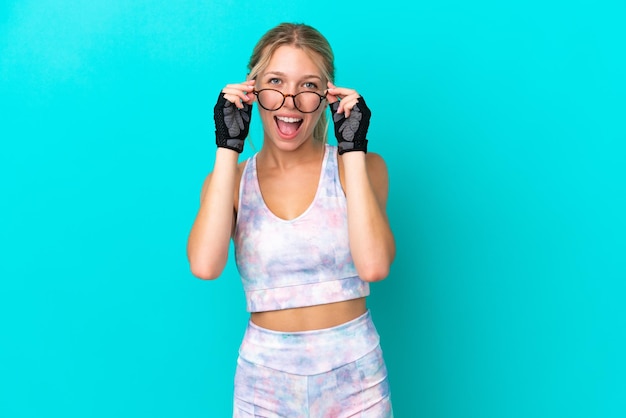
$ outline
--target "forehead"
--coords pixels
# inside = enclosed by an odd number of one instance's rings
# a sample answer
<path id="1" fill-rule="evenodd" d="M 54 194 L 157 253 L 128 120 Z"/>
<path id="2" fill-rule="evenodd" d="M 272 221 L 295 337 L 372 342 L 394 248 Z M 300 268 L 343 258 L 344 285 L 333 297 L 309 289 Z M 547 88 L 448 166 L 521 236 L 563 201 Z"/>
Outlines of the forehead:
<path id="1" fill-rule="evenodd" d="M 309 52 L 293 46 L 282 46 L 275 50 L 270 59 L 268 64 L 263 73 L 279 72 L 292 77 L 299 77 L 311 75 L 316 76 L 321 78 L 323 73 L 318 63 L 314 58 L 319 58 L 315 52 Z"/>

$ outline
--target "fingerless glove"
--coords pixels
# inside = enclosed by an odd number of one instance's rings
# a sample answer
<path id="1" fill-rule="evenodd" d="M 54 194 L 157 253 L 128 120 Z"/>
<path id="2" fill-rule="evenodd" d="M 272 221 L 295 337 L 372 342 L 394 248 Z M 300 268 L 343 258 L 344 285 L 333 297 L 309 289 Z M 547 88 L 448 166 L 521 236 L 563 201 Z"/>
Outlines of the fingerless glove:
<path id="1" fill-rule="evenodd" d="M 248 134 L 251 118 L 251 114 L 252 106 L 243 102 L 243 109 L 239 109 L 231 102 L 224 98 L 224 94 L 220 93 L 216 104 L 214 108 L 214 113 L 216 141 L 217 146 L 230 149 L 239 153 L 243 152 L 244 142 Z"/>
<path id="2" fill-rule="evenodd" d="M 345 113 L 336 113 L 340 102 L 335 102 L 330 105 L 334 126 L 335 135 L 338 142 L 338 151 L 340 155 L 346 152 L 355 151 L 360 151 L 367 152 L 367 144 L 368 142 L 366 138 L 371 116 L 371 112 L 365 103 L 363 97 L 360 97 L 357 104 L 351 110 L 348 118 L 345 117 Z"/>

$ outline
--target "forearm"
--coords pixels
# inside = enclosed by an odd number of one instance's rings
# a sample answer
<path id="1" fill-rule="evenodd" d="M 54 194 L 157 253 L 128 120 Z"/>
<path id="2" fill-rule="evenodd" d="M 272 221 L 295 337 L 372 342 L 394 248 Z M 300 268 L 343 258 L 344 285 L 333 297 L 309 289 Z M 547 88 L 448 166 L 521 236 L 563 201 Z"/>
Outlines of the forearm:
<path id="1" fill-rule="evenodd" d="M 348 211 L 348 222 L 350 245 L 352 256 L 359 275 L 363 280 L 370 281 L 382 280 L 388 275 L 391 264 L 395 256 L 395 244 L 386 213 L 385 209 L 387 193 L 387 177 L 385 168 L 383 181 L 378 184 L 374 185 L 369 177 L 366 156 L 364 152 L 349 152 L 342 155 L 345 174 L 345 183 Z M 378 188 L 377 193 L 374 188 Z"/>
<path id="2" fill-rule="evenodd" d="M 204 187 L 199 210 L 188 238 L 187 254 L 191 270 L 194 275 L 203 279 L 213 279 L 218 278 L 225 266 L 227 261 L 234 217 L 234 202 L 237 174 L 237 163 L 239 154 L 231 150 L 223 148 L 218 148 L 215 159 L 214 168 Z"/>

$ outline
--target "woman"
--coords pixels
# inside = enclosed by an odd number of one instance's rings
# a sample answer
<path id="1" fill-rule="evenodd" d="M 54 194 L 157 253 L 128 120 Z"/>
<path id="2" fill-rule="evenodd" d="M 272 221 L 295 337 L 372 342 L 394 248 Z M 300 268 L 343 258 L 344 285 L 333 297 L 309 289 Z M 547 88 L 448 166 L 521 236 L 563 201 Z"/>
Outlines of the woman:
<path id="1" fill-rule="evenodd" d="M 384 161 L 375 153 L 367 153 L 367 132 L 371 112 L 356 90 L 334 86 L 333 53 L 326 39 L 314 28 L 301 24 L 281 24 L 267 32 L 256 45 L 249 63 L 248 81 L 227 85 L 221 92 L 214 110 L 217 149 L 213 171 L 203 185 L 200 208 L 188 239 L 188 255 L 193 275 L 205 279 L 217 279 L 226 264 L 230 238 L 234 241 L 237 266 L 241 275 L 251 317 L 240 350 L 235 381 L 234 417 L 391 417 L 392 413 L 387 376 L 377 333 L 366 305 L 370 282 L 385 279 L 395 254 L 395 245 L 385 211 L 389 179 Z M 252 105 L 257 102 L 265 136 L 261 150 L 242 164 L 237 162 L 249 129 Z M 326 106 L 332 115 L 337 146 L 326 144 Z"/>

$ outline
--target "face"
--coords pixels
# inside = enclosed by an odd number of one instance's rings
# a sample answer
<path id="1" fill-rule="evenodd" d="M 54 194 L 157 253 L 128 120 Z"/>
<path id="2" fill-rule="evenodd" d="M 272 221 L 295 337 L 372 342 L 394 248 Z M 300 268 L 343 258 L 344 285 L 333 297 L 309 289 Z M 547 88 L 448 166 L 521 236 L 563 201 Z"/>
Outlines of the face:
<path id="1" fill-rule="evenodd" d="M 258 107 L 264 128 L 266 144 L 271 144 L 285 150 L 292 150 L 312 139 L 315 126 L 326 106 L 326 101 L 311 93 L 325 94 L 326 80 L 319 68 L 311 58 L 301 49 L 290 46 L 282 46 L 274 52 L 266 69 L 259 74 L 256 79 L 256 90 L 271 89 L 277 90 L 286 95 L 293 95 L 303 92 L 308 92 L 298 96 L 294 104 L 294 97 L 285 97 L 283 105 L 279 109 L 271 110 L 264 109 L 260 104 L 270 109 L 274 109 L 280 105 L 282 98 L 278 93 L 261 93 L 257 99 L 261 102 Z M 304 112 L 315 107 L 316 102 L 320 104 L 318 109 L 310 113 Z"/>

